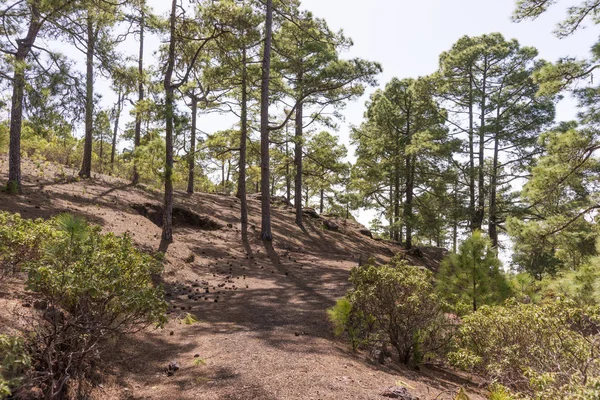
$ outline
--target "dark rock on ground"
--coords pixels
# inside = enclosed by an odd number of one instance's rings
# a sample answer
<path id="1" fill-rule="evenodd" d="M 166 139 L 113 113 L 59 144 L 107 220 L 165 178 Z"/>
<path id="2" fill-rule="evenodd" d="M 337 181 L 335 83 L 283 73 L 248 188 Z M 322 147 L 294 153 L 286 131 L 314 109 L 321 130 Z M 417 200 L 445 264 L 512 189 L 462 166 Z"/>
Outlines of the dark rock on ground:
<path id="1" fill-rule="evenodd" d="M 381 396 L 394 399 L 407 400 L 419 400 L 419 398 L 413 395 L 404 387 L 390 387 L 380 394 Z"/>
<path id="2" fill-rule="evenodd" d="M 324 220 L 323 223 L 323 225 L 327 230 L 332 231 L 338 232 L 339 230 L 339 225 L 335 222 L 331 220 Z"/>

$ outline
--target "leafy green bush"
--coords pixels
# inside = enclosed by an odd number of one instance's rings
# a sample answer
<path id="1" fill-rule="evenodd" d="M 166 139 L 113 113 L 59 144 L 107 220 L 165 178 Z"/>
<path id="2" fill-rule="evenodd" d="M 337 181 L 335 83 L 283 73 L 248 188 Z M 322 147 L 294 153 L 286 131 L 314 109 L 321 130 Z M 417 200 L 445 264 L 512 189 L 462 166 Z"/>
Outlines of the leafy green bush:
<path id="1" fill-rule="evenodd" d="M 367 320 L 370 333 L 376 338 L 388 342 L 397 350 L 400 362 L 418 364 L 424 354 L 439 347 L 438 335 L 444 331 L 441 327 L 443 320 L 437 295 L 434 293 L 431 274 L 417 267 L 407 265 L 405 261 L 395 258 L 389 265 L 377 266 L 370 264 L 353 268 L 350 280 L 354 286 L 347 296 L 353 310 Z"/>
<path id="2" fill-rule="evenodd" d="M 583 308 L 571 301 L 558 301 L 540 305 L 519 303 L 512 300 L 501 306 L 485 306 L 464 318 L 457 337 L 455 350 L 449 354 L 449 360 L 454 365 L 500 383 L 514 390 L 546 399 L 557 398 L 567 398 L 577 391 L 594 390 L 588 385 L 597 385 L 593 378 L 600 376 L 600 308 L 596 307 Z"/>
<path id="3" fill-rule="evenodd" d="M 346 296 L 337 300 L 335 306 L 327 310 L 328 317 L 333 327 L 334 333 L 337 336 L 342 336 L 343 334 L 347 334 L 353 350 L 356 351 L 360 345 L 366 343 L 368 336 L 370 322 L 361 314 L 354 309 Z"/>
<path id="4" fill-rule="evenodd" d="M 90 227 L 83 219 L 69 215 L 61 215 L 49 221 L 26 221 L 15 215 L 0 214 L 0 221 L 8 222 L 12 231 L 10 235 L 0 229 L 0 248 L 8 248 L 17 242 L 19 250 L 7 253 L 3 260 L 11 265 L 15 263 L 15 258 L 25 255 L 28 274 L 27 287 L 36 294 L 43 307 L 34 314 L 29 326 L 34 370 L 30 375 L 33 384 L 39 385 L 46 393 L 59 393 L 64 391 L 70 382 L 81 381 L 100 358 L 110 339 L 116 336 L 141 330 L 152 325 L 162 326 L 166 321 L 166 303 L 163 298 L 162 291 L 153 284 L 153 276 L 161 272 L 162 264 L 158 259 L 138 251 L 134 246 L 129 236 L 102 235 L 98 227 Z"/>
<path id="5" fill-rule="evenodd" d="M 0 212 L 0 272 L 4 273 L 11 272 L 17 272 L 23 264 L 40 258 L 42 254 L 44 244 L 51 242 L 56 234 L 55 230 L 51 225 L 46 223 L 42 220 L 34 220 L 24 219 L 18 214 L 12 214 L 4 212 Z"/>
<path id="6" fill-rule="evenodd" d="M 21 337 L 5 335 L 0 335 L 0 398 L 4 398 L 10 396 L 15 388 L 19 385 L 22 380 L 24 375 L 31 365 L 31 358 L 26 352 L 23 339 Z"/>

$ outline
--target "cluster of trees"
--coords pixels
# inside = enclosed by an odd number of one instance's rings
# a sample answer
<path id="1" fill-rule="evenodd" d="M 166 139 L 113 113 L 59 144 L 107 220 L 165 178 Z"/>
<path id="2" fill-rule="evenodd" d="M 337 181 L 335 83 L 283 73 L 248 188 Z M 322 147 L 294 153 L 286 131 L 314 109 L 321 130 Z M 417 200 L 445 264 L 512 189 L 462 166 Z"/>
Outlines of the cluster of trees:
<path id="1" fill-rule="evenodd" d="M 158 16 L 143 0 L 121 2 L 13 1 L 3 6 L 0 38 L 2 90 L 12 101 L 2 103 L 11 116 L 0 125 L 0 146 L 3 133 L 9 146 L 9 190 L 20 192 L 20 156 L 46 146 L 42 154 L 69 164 L 79 163 L 81 177 L 89 177 L 93 170 L 123 176 L 135 183 L 165 184 L 163 239 L 172 240 L 171 216 L 173 188 L 234 193 L 241 199 L 241 231 L 247 232 L 247 193 L 262 193 L 262 238 L 271 241 L 270 197 L 282 193 L 295 207 L 297 225 L 302 225 L 302 208 L 310 204 L 322 211 L 345 213 L 362 207 L 378 210 L 372 229 L 409 249 L 414 245 L 433 244 L 457 251 L 460 239 L 482 230 L 498 252 L 503 234 L 513 240 L 515 265 L 539 279 L 548 274 L 578 269 L 597 255 L 598 116 L 596 109 L 597 87 L 580 85 L 596 69 L 597 45 L 590 60 L 563 59 L 552 64 L 539 58 L 537 50 L 495 33 L 461 38 L 439 58 L 439 68 L 429 76 L 392 80 L 369 96 L 363 122 L 352 129 L 351 139 L 357 153 L 354 165 L 346 163 L 347 150 L 327 129 L 335 128 L 343 104 L 362 95 L 382 69 L 376 62 L 341 57 L 353 42 L 342 33 L 332 31 L 325 21 L 300 8 L 299 1 L 171 1 L 168 17 Z M 594 3 L 572 8 L 556 34 L 568 36 L 593 17 Z M 569 90 L 580 102 L 578 121 L 558 124 L 555 120 L 555 104 Z M 236 120 L 231 129 L 207 134 L 199 129 L 198 118 L 215 111 Z M 515 20 L 536 17 L 556 2 L 541 0 L 519 0 Z M 96 81 L 109 81 L 116 100 L 109 109 L 101 107 Z M 154 65 L 148 68 L 147 37 L 163 38 Z M 137 56 L 126 57 L 119 51 L 121 43 L 135 44 Z M 74 139 L 75 126 L 84 125 L 84 140 Z M 74 50 L 67 55 L 55 50 L 56 44 Z M 117 152 L 119 139 L 128 144 L 123 152 Z M 85 60 L 85 74 L 75 68 Z M 129 108 L 132 121 L 121 115 Z"/>
<path id="2" fill-rule="evenodd" d="M 0 71 L 11 99 L 9 122 L 2 125 L 9 142 L 9 166 L 8 189 L 12 192 L 21 192 L 21 141 L 31 136 L 44 138 L 43 144 L 63 140 L 63 147 L 80 150 L 80 177 L 89 178 L 94 170 L 125 176 L 134 183 L 163 181 L 164 185 L 164 203 L 163 240 L 172 241 L 172 215 L 174 185 L 186 186 L 191 194 L 199 183 L 204 190 L 236 191 L 242 206 L 240 218 L 243 232 L 247 231 L 246 194 L 250 191 L 262 192 L 262 238 L 271 241 L 270 198 L 275 193 L 282 190 L 290 201 L 293 193 L 297 224 L 302 225 L 302 208 L 310 199 L 318 198 L 320 211 L 341 203 L 342 194 L 338 188 L 349 176 L 349 165 L 343 161 L 348 152 L 331 133 L 317 129 L 333 128 L 345 103 L 362 95 L 366 85 L 375 85 L 374 77 L 382 70 L 379 64 L 361 59 L 344 59 L 340 55 L 353 44 L 343 33 L 332 31 L 324 21 L 301 9 L 299 1 L 194 1 L 172 0 L 167 18 L 160 17 L 142 0 L 121 2 L 105 1 L 7 1 L 1 11 L 0 50 L 4 55 Z M 238 121 L 230 130 L 204 135 L 198 127 L 198 116 L 211 112 L 228 113 Z M 96 82 L 101 78 L 109 81 L 117 99 L 110 109 L 101 108 Z M 147 67 L 146 41 L 149 35 L 162 37 L 163 43 L 156 56 L 156 66 Z M 125 57 L 119 46 L 124 42 L 138 44 L 137 57 Z M 81 122 L 84 127 L 83 141 L 75 146 L 72 140 L 74 130 Z M 117 151 L 119 138 L 132 144 L 120 155 Z M 123 127 L 123 113 L 129 106 L 133 121 Z M 75 67 L 85 59 L 85 74 Z M 209 182 L 220 171 L 220 183 Z M 68 55 L 53 48 L 69 48 Z"/>

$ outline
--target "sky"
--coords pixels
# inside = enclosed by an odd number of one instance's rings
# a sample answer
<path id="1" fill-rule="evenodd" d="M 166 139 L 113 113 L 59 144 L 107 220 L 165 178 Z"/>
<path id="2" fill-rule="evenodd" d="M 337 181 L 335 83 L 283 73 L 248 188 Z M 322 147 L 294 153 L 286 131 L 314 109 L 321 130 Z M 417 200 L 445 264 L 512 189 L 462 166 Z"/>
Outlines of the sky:
<path id="1" fill-rule="evenodd" d="M 511 22 L 511 15 L 515 6 L 515 0 L 369 0 L 302 0 L 302 7 L 313 12 L 315 16 L 325 19 L 333 30 L 343 29 L 346 36 L 353 39 L 354 45 L 343 57 L 358 57 L 382 63 L 383 72 L 378 78 L 379 85 L 383 86 L 394 77 L 403 78 L 428 75 L 437 69 L 439 54 L 449 49 L 462 35 L 474 36 L 498 31 L 508 39 L 517 39 L 522 45 L 537 47 L 540 57 L 549 61 L 554 61 L 564 56 L 583 58 L 587 57 L 591 46 L 598 38 L 595 27 L 584 29 L 565 39 L 558 39 L 552 33 L 558 23 L 565 15 L 566 8 L 582 0 L 562 0 L 536 20 L 517 23 Z M 351 125 L 360 125 L 369 95 L 376 88 L 369 88 L 363 97 L 347 105 L 343 112 L 344 118 L 337 133 L 341 141 L 349 147 L 349 134 Z M 233 122 L 230 116 L 212 115 L 199 118 L 199 129 L 208 133 L 229 128 Z M 573 119 L 576 112 L 574 102 L 568 97 L 558 105 L 557 116 L 558 121 Z M 158 12 L 166 15 L 170 2 L 163 0 L 150 0 L 149 4 Z M 357 218 L 366 226 L 373 217 L 373 212 L 362 212 Z M 146 50 L 148 54 L 159 46 L 157 38 L 149 38 Z M 135 55 L 136 43 L 130 43 L 128 51 Z M 112 94 L 106 93 L 105 100 L 112 100 Z"/>

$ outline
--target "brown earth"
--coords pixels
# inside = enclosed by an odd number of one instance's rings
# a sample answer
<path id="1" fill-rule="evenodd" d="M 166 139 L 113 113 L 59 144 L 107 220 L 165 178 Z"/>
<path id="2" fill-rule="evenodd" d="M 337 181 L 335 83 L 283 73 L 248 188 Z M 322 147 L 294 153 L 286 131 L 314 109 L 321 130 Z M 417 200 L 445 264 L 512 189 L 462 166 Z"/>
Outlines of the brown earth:
<path id="1" fill-rule="evenodd" d="M 401 250 L 394 244 L 374 240 L 358 233 L 362 225 L 336 218 L 339 233 L 324 229 L 321 219 L 306 218 L 306 231 L 297 228 L 291 208 L 275 203 L 273 213 L 274 243 L 266 246 L 259 240 L 260 202 L 253 197 L 249 200 L 250 232 L 248 240 L 243 241 L 238 227 L 239 201 L 235 197 L 207 194 L 176 193 L 174 243 L 167 245 L 160 241 L 161 228 L 152 221 L 159 221 L 161 194 L 153 190 L 132 186 L 123 181 L 105 176 L 79 182 L 75 180 L 76 171 L 47 163 L 35 163 L 25 159 L 23 163 L 23 196 L 0 195 L 0 210 L 20 213 L 24 218 L 49 217 L 64 212 L 81 215 L 108 232 L 129 233 L 140 247 L 149 251 L 167 251 L 163 277 L 170 304 L 169 322 L 164 329 L 145 332 L 124 340 L 107 360 L 102 383 L 94 391 L 94 399 L 307 399 L 383 399 L 381 392 L 391 386 L 404 386 L 421 399 L 451 399 L 462 385 L 474 399 L 481 399 L 484 393 L 464 375 L 432 366 L 415 371 L 399 366 L 389 359 L 384 366 L 374 363 L 364 354 L 351 353 L 347 343 L 333 337 L 325 312 L 348 288 L 349 269 L 371 256 L 382 262 Z M 0 332 L 18 329 L 17 314 L 26 293 L 20 281 L 14 278 L 0 279 Z M 405 256 L 414 264 L 433 269 L 444 254 L 441 250 L 424 248 L 422 257 Z M 172 376 L 167 376 L 167 366 L 174 360 L 182 367 Z M 180 321 L 188 312 L 200 321 L 188 326 Z M 7 158 L 0 155 L 0 174 L 7 174 Z"/>

